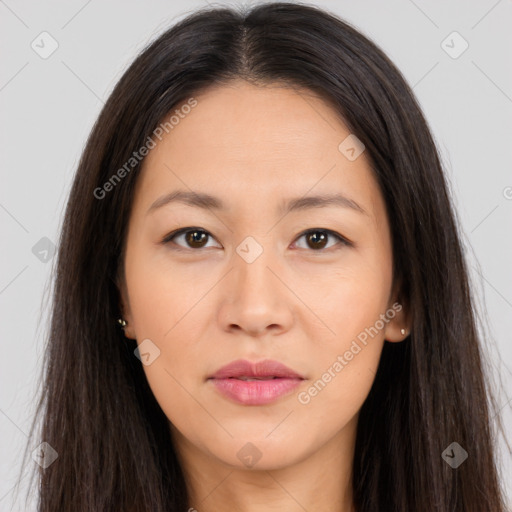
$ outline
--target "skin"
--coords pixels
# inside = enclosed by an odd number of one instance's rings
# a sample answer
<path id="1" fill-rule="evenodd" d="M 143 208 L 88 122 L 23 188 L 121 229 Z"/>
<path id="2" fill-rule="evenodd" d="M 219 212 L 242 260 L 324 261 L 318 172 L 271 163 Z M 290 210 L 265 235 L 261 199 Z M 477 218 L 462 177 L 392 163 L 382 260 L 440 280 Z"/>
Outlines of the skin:
<path id="1" fill-rule="evenodd" d="M 238 80 L 194 96 L 199 103 L 148 154 L 139 177 L 129 223 L 124 256 L 125 272 L 120 286 L 127 336 L 140 343 L 148 338 L 161 352 L 144 370 L 153 393 L 169 421 L 172 438 L 186 476 L 191 506 L 201 512 L 228 510 L 251 512 L 278 510 L 293 511 L 316 510 L 346 512 L 353 510 L 351 477 L 358 413 L 373 383 L 384 341 L 399 342 L 405 338 L 399 329 L 408 328 L 405 310 L 393 311 L 398 289 L 392 274 L 393 254 L 385 204 L 365 153 L 350 162 L 337 147 L 350 133 L 329 105 L 309 91 L 277 85 L 257 86 Z M 259 406 L 237 404 L 220 394 L 206 378 L 226 364 L 241 357 L 253 361 L 276 359 L 306 377 L 300 387 L 269 405 Z M 306 404 L 298 400 L 351 346 L 354 339 L 389 310 L 396 312 L 353 358 Z M 286 199 L 338 191 L 359 204 L 367 213 L 332 205 L 278 215 L 277 209 Z M 146 213 L 154 200 L 176 189 L 208 192 L 227 204 L 226 210 L 203 209 L 175 202 Z M 322 249 L 302 233 L 310 228 L 329 229 L 348 239 L 353 245 L 345 245 L 331 234 Z M 240 256 L 236 249 L 250 235 L 264 250 L 251 264 Z M 165 244 L 162 239 L 177 228 L 202 228 L 209 236 L 196 244 L 183 233 Z M 262 455 L 251 468 L 237 454 L 244 446 L 253 456 Z"/>

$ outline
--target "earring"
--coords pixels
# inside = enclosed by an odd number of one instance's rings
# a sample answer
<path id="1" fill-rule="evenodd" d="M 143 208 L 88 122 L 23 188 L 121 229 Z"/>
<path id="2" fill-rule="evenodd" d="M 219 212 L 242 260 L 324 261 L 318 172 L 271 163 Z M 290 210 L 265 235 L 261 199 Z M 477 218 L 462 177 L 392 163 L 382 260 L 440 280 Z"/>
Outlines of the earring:
<path id="1" fill-rule="evenodd" d="M 405 336 L 406 332 L 407 332 L 406 329 L 402 328 L 401 331 L 400 330 L 402 336 Z"/>
<path id="2" fill-rule="evenodd" d="M 123 329 L 126 327 L 127 323 L 127 321 L 121 318 L 120 317 L 117 321 Z"/>

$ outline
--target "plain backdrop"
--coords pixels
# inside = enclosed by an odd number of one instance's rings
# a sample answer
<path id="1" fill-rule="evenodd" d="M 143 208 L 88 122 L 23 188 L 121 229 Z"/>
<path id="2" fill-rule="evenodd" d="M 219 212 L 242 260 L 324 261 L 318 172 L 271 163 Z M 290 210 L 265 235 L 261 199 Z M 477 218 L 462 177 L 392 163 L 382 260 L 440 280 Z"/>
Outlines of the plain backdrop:
<path id="1" fill-rule="evenodd" d="M 44 337 L 48 322 L 45 289 L 51 276 L 54 250 L 70 185 L 89 131 L 117 80 L 143 47 L 168 27 L 197 8 L 206 6 L 206 1 L 101 1 L 95 0 L 49 1 L 0 0 L 0 43 L 2 47 L 0 77 L 0 124 L 1 156 L 0 221 L 2 240 L 0 275 L 0 291 L 2 356 L 0 362 L 0 511 L 25 510 L 11 492 L 19 472 L 39 386 Z M 328 0 L 314 3 L 344 18 L 379 45 L 401 70 L 420 102 L 440 150 L 463 233 L 474 291 L 486 329 L 484 349 L 496 382 L 501 378 L 504 387 L 498 396 L 500 415 L 509 434 L 512 430 L 511 374 L 512 358 L 512 74 L 510 52 L 512 45 L 512 0 L 444 1 L 377 0 L 367 1 Z M 512 464 L 509 449 L 501 441 L 504 486 L 512 497 Z"/>

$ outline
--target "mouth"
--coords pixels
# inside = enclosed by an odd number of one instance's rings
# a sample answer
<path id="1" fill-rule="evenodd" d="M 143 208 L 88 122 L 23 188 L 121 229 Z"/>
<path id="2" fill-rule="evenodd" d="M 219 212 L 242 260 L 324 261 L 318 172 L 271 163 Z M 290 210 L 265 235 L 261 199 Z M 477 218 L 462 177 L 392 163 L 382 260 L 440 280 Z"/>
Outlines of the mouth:
<path id="1" fill-rule="evenodd" d="M 265 380 L 276 379 L 283 378 L 281 377 L 272 376 L 264 377 L 253 377 L 241 376 L 239 377 L 228 377 L 231 378 L 235 378 L 239 380 L 250 381 Z"/>
<path id="2" fill-rule="evenodd" d="M 265 360 L 255 364 L 245 360 L 237 360 L 221 368 L 214 374 L 208 377 L 207 381 L 211 381 L 217 391 L 226 398 L 236 403 L 246 405 L 262 405 L 271 403 L 288 394 L 299 385 L 306 378 L 277 361 Z"/>
<path id="3" fill-rule="evenodd" d="M 274 360 L 265 360 L 254 363 L 247 360 L 239 359 L 232 362 L 222 367 L 207 378 L 212 379 L 225 379 L 230 378 L 246 380 L 266 380 L 278 378 L 301 379 L 305 379 L 302 375 L 279 362 Z"/>

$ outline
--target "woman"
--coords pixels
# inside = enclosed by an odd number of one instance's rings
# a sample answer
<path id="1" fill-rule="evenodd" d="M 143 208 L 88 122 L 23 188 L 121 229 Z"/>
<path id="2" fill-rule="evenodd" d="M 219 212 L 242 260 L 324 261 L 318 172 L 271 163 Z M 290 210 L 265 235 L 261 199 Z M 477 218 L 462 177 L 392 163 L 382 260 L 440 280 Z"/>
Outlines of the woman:
<path id="1" fill-rule="evenodd" d="M 493 512 L 505 510 L 496 470 L 487 387 L 460 238 L 438 154 L 421 110 L 400 72 L 374 44 L 342 20 L 313 6 L 272 2 L 241 13 L 229 8 L 203 9 L 178 23 L 146 48 L 119 80 L 91 133 L 74 180 L 61 235 L 52 319 L 40 406 L 43 411 L 39 510 L 209 511 L 214 510 L 444 511 Z"/>

